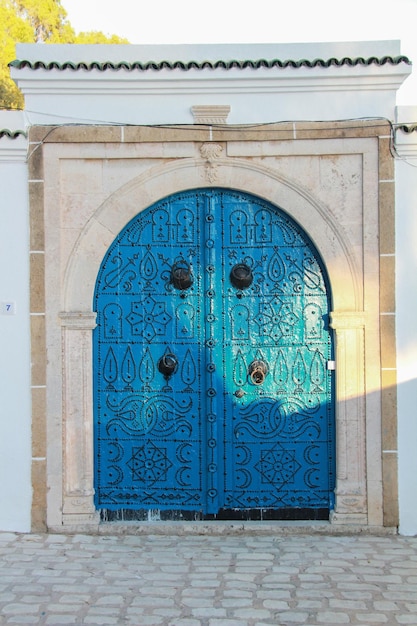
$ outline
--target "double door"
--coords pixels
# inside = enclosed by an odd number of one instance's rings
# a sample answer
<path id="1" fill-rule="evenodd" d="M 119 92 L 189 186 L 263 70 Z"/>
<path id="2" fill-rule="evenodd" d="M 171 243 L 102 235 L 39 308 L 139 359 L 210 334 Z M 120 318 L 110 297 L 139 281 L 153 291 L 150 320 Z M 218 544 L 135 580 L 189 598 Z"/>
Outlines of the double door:
<path id="1" fill-rule="evenodd" d="M 317 253 L 305 233 L 286 213 L 255 196 L 224 189 L 200 189 L 180 193 L 157 202 L 130 222 L 111 245 L 101 265 L 94 294 L 98 325 L 94 332 L 95 463 L 96 506 L 101 509 L 192 511 L 208 517 L 234 517 L 239 510 L 249 517 L 314 517 L 331 509 L 334 484 L 334 428 L 332 371 L 327 367 L 332 358 L 332 341 L 328 325 L 329 295 L 323 268 Z"/>

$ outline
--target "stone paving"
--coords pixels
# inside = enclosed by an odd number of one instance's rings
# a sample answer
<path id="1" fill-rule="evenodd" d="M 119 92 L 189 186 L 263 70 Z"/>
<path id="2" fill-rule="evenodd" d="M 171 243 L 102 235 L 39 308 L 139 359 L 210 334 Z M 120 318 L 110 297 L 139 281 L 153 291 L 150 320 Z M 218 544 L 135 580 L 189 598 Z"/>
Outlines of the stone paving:
<path id="1" fill-rule="evenodd" d="M 0 533 L 0 623 L 49 625 L 74 624 L 108 625 L 219 626 L 330 626 L 344 624 L 379 625 L 417 625 L 417 537 L 361 535 L 238 535 L 94 535 L 52 535 Z"/>

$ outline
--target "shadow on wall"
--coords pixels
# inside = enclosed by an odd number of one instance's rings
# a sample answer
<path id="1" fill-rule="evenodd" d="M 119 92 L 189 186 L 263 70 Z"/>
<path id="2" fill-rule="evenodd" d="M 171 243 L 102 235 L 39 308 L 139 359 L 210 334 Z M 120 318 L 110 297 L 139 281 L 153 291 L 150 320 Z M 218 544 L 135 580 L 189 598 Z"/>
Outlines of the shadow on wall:
<path id="1" fill-rule="evenodd" d="M 417 377 L 401 383 L 391 392 L 398 395 L 398 480 L 399 502 L 399 534 L 412 536 L 417 534 L 417 456 L 416 452 L 417 442 Z"/>

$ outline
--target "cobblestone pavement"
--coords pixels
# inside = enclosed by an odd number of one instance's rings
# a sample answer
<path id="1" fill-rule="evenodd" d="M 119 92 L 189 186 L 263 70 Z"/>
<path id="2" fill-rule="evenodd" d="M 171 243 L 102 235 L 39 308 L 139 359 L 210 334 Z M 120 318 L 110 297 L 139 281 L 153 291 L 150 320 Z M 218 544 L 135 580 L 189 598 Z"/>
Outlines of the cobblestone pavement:
<path id="1" fill-rule="evenodd" d="M 405 624 L 417 626 L 417 538 L 367 535 L 313 535 L 227 536 L 103 535 L 28 535 L 0 533 L 0 624 L 21 624 L 57 625 L 61 624 L 199 626 L 273 626 L 359 624 L 368 626 Z"/>

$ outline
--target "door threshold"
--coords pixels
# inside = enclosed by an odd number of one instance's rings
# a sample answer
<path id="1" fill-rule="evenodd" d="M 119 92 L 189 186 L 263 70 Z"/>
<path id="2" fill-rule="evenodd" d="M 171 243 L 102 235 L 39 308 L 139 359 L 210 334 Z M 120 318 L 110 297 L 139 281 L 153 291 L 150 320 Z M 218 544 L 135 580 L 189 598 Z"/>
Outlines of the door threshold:
<path id="1" fill-rule="evenodd" d="M 318 520 L 278 521 L 234 521 L 215 520 L 191 522 L 189 521 L 151 522 L 146 521 L 116 522 L 101 521 L 95 532 L 102 535 L 138 535 L 177 536 L 231 536 L 235 535 L 272 536 L 310 535 L 351 535 L 362 534 L 383 536 L 397 534 L 397 529 L 393 527 L 369 526 L 358 524 L 336 524 L 329 521 Z"/>
<path id="2" fill-rule="evenodd" d="M 221 508 L 215 513 L 204 513 L 200 510 L 146 509 L 120 509 L 114 510 L 100 509 L 100 519 L 104 522 L 151 522 L 155 523 L 164 522 L 203 522 L 214 521 L 237 522 L 260 522 L 285 521 L 289 522 L 302 521 L 328 521 L 330 516 L 329 508 L 291 508 L 272 509 L 264 508 L 241 509 Z"/>

